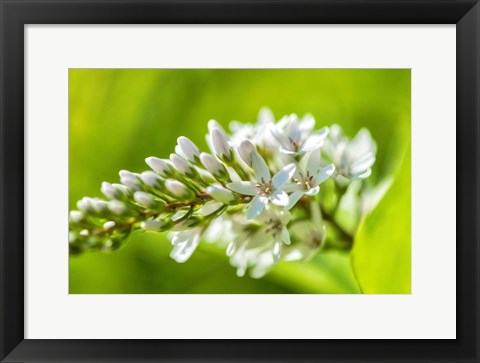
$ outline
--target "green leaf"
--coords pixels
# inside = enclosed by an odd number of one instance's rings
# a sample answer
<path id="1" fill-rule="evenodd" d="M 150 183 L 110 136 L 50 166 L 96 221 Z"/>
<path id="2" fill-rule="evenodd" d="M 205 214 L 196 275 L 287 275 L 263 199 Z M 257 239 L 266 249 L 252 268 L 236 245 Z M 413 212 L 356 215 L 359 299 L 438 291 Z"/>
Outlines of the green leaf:
<path id="1" fill-rule="evenodd" d="M 363 293 L 378 294 L 409 294 L 411 290 L 411 176 L 410 150 L 405 155 L 399 171 L 392 185 L 375 209 L 362 222 L 356 235 L 352 255 L 353 268 Z"/>

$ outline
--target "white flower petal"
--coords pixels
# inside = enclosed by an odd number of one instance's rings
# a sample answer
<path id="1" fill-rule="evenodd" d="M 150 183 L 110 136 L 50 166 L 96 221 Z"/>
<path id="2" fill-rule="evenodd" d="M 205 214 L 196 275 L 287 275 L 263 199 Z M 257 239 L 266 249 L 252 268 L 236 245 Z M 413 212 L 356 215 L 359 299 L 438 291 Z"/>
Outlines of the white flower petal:
<path id="1" fill-rule="evenodd" d="M 364 179 L 370 176 L 371 174 L 371 169 L 369 169 L 364 172 L 360 174 L 358 174 L 352 175 L 350 179 L 353 181 L 354 180 Z"/>
<path id="2" fill-rule="evenodd" d="M 275 119 L 273 114 L 271 110 L 267 107 L 262 107 L 259 112 L 257 119 L 257 123 L 261 125 L 262 125 L 275 122 Z"/>
<path id="3" fill-rule="evenodd" d="M 257 152 L 255 151 L 252 155 L 252 165 L 254 172 L 256 180 L 262 184 L 271 180 L 270 172 L 266 163 L 262 156 Z"/>
<path id="4" fill-rule="evenodd" d="M 256 183 L 247 181 L 239 181 L 237 182 L 232 182 L 227 184 L 227 187 L 235 192 L 246 195 L 257 195 Z"/>
<path id="5" fill-rule="evenodd" d="M 316 150 L 323 146 L 324 142 L 324 140 L 318 141 L 309 139 L 308 138 L 302 146 L 300 152 L 306 152 Z"/>
<path id="6" fill-rule="evenodd" d="M 291 163 L 282 168 L 282 169 L 273 176 L 272 180 L 272 184 L 277 188 L 279 188 L 287 182 L 292 178 L 296 170 L 296 165 L 293 163 Z"/>
<path id="7" fill-rule="evenodd" d="M 376 145 L 371 136 L 370 132 L 366 128 L 362 128 L 350 142 L 348 148 L 348 152 L 350 156 L 358 155 L 362 155 L 369 152 L 376 153 Z"/>
<path id="8" fill-rule="evenodd" d="M 360 159 L 356 160 L 354 161 L 356 162 L 351 163 L 350 170 L 352 174 L 355 174 L 366 171 L 367 169 L 371 168 L 375 161 L 375 157 L 371 152 Z"/>
<path id="9" fill-rule="evenodd" d="M 303 193 L 302 191 L 295 191 L 294 193 L 290 194 L 289 198 L 289 202 L 288 204 L 285 208 L 288 210 L 292 208 L 299 200 L 302 197 Z"/>
<path id="10" fill-rule="evenodd" d="M 229 243 L 226 250 L 226 255 L 230 257 L 231 256 L 235 253 L 237 246 L 235 242 L 233 241 Z"/>
<path id="11" fill-rule="evenodd" d="M 312 114 L 306 114 L 302 119 L 299 124 L 300 129 L 304 134 L 308 134 L 311 132 L 315 125 L 315 120 Z"/>
<path id="12" fill-rule="evenodd" d="M 299 154 L 299 152 L 293 151 L 289 149 L 282 147 L 280 147 L 279 150 L 282 153 L 288 155 L 295 155 Z"/>
<path id="13" fill-rule="evenodd" d="M 246 266 L 244 265 L 242 265 L 237 268 L 237 272 L 236 273 L 238 277 L 243 277 L 245 275 L 246 271 Z"/>
<path id="14" fill-rule="evenodd" d="M 277 240 L 278 241 L 275 241 L 273 246 L 272 253 L 273 260 L 275 264 L 279 261 L 281 253 L 281 249 L 282 245 L 281 241 Z"/>
<path id="15" fill-rule="evenodd" d="M 266 199 L 259 196 L 255 196 L 250 203 L 247 209 L 246 213 L 247 219 L 252 219 L 256 217 L 264 210 L 266 203 Z"/>
<path id="16" fill-rule="evenodd" d="M 295 141 L 299 141 L 302 135 L 298 121 L 298 117 L 296 114 L 292 114 L 289 116 L 289 120 L 285 128 L 286 133 L 288 138 L 290 142 Z"/>
<path id="17" fill-rule="evenodd" d="M 286 244 L 286 245 L 290 245 L 291 243 L 290 235 L 288 229 L 285 227 L 284 226 L 281 232 L 281 238 L 282 242 Z"/>
<path id="18" fill-rule="evenodd" d="M 280 188 L 283 190 L 288 193 L 292 193 L 301 190 L 301 188 L 298 184 L 294 183 L 286 183 Z"/>
<path id="19" fill-rule="evenodd" d="M 320 187 L 318 186 L 314 186 L 316 187 L 310 188 L 307 192 L 306 190 L 305 195 L 310 196 L 312 196 L 318 194 L 318 193 L 320 189 Z"/>
<path id="20" fill-rule="evenodd" d="M 302 146 L 302 150 L 304 151 L 308 151 L 316 149 L 322 146 L 329 132 L 329 127 L 325 127 L 320 130 L 314 133 L 308 137 L 305 141 Z"/>
<path id="21" fill-rule="evenodd" d="M 318 173 L 316 175 L 316 181 L 317 185 L 322 183 L 323 182 L 327 179 L 334 173 L 335 167 L 333 164 L 331 164 L 327 166 L 320 169 Z"/>
<path id="22" fill-rule="evenodd" d="M 179 263 L 183 263 L 187 261 L 191 256 L 197 247 L 199 243 L 199 236 L 198 232 L 194 236 L 183 243 L 176 244 L 172 250 L 170 256 L 172 258 Z"/>
<path id="23" fill-rule="evenodd" d="M 290 147 L 290 143 L 288 139 L 288 137 L 284 136 L 283 132 L 279 129 L 278 125 L 278 123 L 276 128 L 275 126 L 270 128 L 270 131 L 273 136 L 281 146 L 285 148 L 289 148 Z"/>
<path id="24" fill-rule="evenodd" d="M 287 193 L 281 190 L 276 190 L 270 197 L 271 202 L 276 205 L 284 207 L 288 205 L 289 203 L 289 197 Z"/>
<path id="25" fill-rule="evenodd" d="M 313 150 L 309 155 L 305 170 L 309 175 L 310 176 L 316 176 L 320 167 L 320 161 L 321 159 L 319 150 Z"/>

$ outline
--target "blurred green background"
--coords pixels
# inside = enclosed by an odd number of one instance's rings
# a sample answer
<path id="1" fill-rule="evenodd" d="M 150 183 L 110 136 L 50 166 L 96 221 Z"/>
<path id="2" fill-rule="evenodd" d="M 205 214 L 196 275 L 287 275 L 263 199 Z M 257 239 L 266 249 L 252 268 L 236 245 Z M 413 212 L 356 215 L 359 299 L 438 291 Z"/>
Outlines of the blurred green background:
<path id="1" fill-rule="evenodd" d="M 290 113 L 302 114 L 309 112 L 315 116 L 318 128 L 336 123 L 343 127 L 347 135 L 352 136 L 362 127 L 368 127 L 378 145 L 377 159 L 370 182 L 374 185 L 386 180 L 396 179 L 391 188 L 377 208 L 361 225 L 353 252 L 354 260 L 345 252 L 328 252 L 320 254 L 309 263 L 282 262 L 262 279 L 238 278 L 229 263 L 224 251 L 204 241 L 186 264 L 178 264 L 169 258 L 171 246 L 164 234 L 135 232 L 124 247 L 112 253 L 89 253 L 69 258 L 69 293 L 353 293 L 361 292 L 374 293 L 410 293 L 410 119 L 410 69 L 246 70 L 69 69 L 69 207 L 74 210 L 76 201 L 84 196 L 101 197 L 100 188 L 101 181 L 118 182 L 118 170 L 125 169 L 135 172 L 147 170 L 144 159 L 149 156 L 167 157 L 174 149 L 178 136 L 185 135 L 206 151 L 205 135 L 208 120 L 215 119 L 226 127 L 231 120 L 255 122 L 260 107 L 269 106 L 277 118 Z"/>

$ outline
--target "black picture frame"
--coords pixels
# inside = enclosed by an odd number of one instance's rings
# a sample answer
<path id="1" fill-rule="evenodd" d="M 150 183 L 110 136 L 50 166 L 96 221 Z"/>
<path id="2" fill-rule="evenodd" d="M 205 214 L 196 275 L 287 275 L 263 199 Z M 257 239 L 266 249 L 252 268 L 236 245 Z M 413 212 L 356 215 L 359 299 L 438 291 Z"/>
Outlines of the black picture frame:
<path id="1" fill-rule="evenodd" d="M 60 0 L 39 1 L 31 0 L 0 0 L 1 24 L 1 103 L 0 214 L 1 282 L 0 305 L 0 359 L 5 362 L 88 362 L 92 361 L 113 362 L 155 361 L 308 362 L 322 361 L 337 362 L 480 362 L 479 345 L 479 212 L 480 38 L 480 5 L 478 0 L 407 0 L 403 1 L 373 0 L 312 1 L 302 0 L 255 1 L 181 0 L 174 1 L 148 0 L 118 0 L 78 1 Z M 457 175 L 457 221 L 457 339 L 453 340 L 30 340 L 24 339 L 24 207 L 24 179 L 29 176 L 24 173 L 24 28 L 25 24 L 153 24 L 170 23 L 311 24 L 456 24 L 457 97 L 456 144 Z"/>

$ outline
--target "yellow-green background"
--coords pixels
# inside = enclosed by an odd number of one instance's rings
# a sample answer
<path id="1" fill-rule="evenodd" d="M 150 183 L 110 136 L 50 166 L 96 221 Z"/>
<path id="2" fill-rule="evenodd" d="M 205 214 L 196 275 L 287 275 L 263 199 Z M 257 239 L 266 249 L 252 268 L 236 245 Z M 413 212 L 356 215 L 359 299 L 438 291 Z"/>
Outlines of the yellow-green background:
<path id="1" fill-rule="evenodd" d="M 377 159 L 370 182 L 374 185 L 390 178 L 395 181 L 378 207 L 362 224 L 355 243 L 353 263 L 348 253 L 332 252 L 321 254 L 308 263 L 281 263 L 262 279 L 238 278 L 223 252 L 214 245 L 203 243 L 186 264 L 178 264 L 168 257 L 171 247 L 164 234 L 135 233 L 124 247 L 112 253 L 89 253 L 69 258 L 69 293 L 356 293 L 360 291 L 352 269 L 353 265 L 363 293 L 410 293 L 410 79 L 410 70 L 220 70 L 70 69 L 69 74 L 69 205 L 74 210 L 76 201 L 84 196 L 101 197 L 100 188 L 101 181 L 118 182 L 118 171 L 123 168 L 137 173 L 147 169 L 144 159 L 149 156 L 167 157 L 174 149 L 178 135 L 186 135 L 204 150 L 208 119 L 215 119 L 225 126 L 232 120 L 254 122 L 261 106 L 269 106 L 277 118 L 289 113 L 303 114 L 309 112 L 315 116 L 318 128 L 338 122 L 351 137 L 362 127 L 368 127 L 378 145 Z"/>

